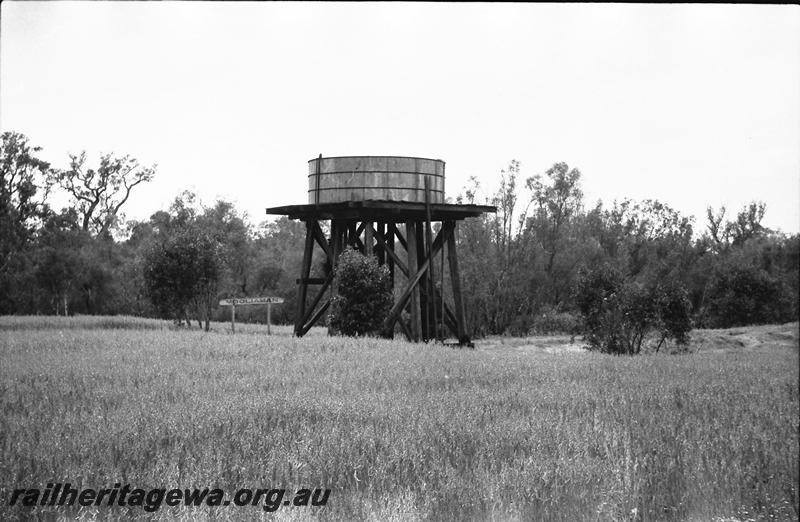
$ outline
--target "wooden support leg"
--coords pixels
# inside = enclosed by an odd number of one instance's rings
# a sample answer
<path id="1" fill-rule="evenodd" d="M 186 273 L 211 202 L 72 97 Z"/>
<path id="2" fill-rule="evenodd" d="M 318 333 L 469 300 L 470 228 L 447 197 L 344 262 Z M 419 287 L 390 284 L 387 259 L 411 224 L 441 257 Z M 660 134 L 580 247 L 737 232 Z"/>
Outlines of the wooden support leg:
<path id="1" fill-rule="evenodd" d="M 365 222 L 364 233 L 364 255 L 369 256 L 373 256 L 373 241 L 374 231 L 372 222 Z"/>
<path id="2" fill-rule="evenodd" d="M 391 223 L 386 225 L 386 232 L 384 250 L 390 274 L 390 278 L 392 289 L 394 288 L 395 272 L 395 262 L 393 257 L 395 244 L 393 226 Z"/>
<path id="3" fill-rule="evenodd" d="M 302 325 L 298 336 L 306 335 L 304 334 L 308 331 L 320 317 L 319 311 L 315 312 L 316 307 L 329 287 L 333 278 L 332 274 L 329 274 L 322 286 L 318 291 L 310 306 L 306 310 L 305 315 L 302 321 Z M 323 307 L 327 309 L 331 301 L 330 296 Z"/>
<path id="4" fill-rule="evenodd" d="M 417 273 L 418 267 L 418 261 L 416 225 L 414 222 L 406 222 L 406 236 L 408 239 L 408 259 L 409 269 L 408 285 L 413 284 L 412 278 Z M 419 288 L 415 285 L 411 293 L 410 315 L 411 325 L 410 325 L 412 341 L 417 343 L 421 337 Z"/>
<path id="5" fill-rule="evenodd" d="M 464 345 L 471 345 L 470 339 L 466 332 L 466 325 L 461 291 L 460 276 L 456 248 L 456 236 L 457 230 L 455 222 L 448 222 L 448 226 L 453 226 L 453 233 L 447 237 L 447 242 L 448 254 L 452 288 L 455 307 L 456 325 L 459 344 Z"/>
<path id="6" fill-rule="evenodd" d="M 378 260 L 379 265 L 385 264 L 386 260 L 386 255 L 384 246 L 380 242 L 376 242 L 374 249 Z M 379 234 L 385 236 L 385 224 L 382 222 L 376 222 L 376 236 Z"/>
<path id="7" fill-rule="evenodd" d="M 427 341 L 430 339 L 430 303 L 428 298 L 429 292 L 420 293 L 420 320 L 421 324 L 422 340 Z M 424 222 L 419 221 L 415 223 L 418 266 L 421 266 L 428 254 L 425 242 L 425 233 Z M 429 286 L 429 278 L 430 268 L 424 276 L 420 283 L 426 291 Z M 410 244 L 412 239 L 409 236 L 408 240 Z"/>
<path id="8" fill-rule="evenodd" d="M 441 326 L 440 330 L 441 336 L 441 342 L 443 343 L 446 337 L 445 323 L 447 322 L 447 317 L 445 312 L 444 289 L 445 255 L 445 248 L 442 248 L 440 260 L 440 270 L 438 292 L 440 305 L 439 310 L 439 317 L 441 321 Z"/>
<path id="9" fill-rule="evenodd" d="M 308 282 L 313 253 L 314 239 L 313 229 L 315 221 L 310 220 L 306 222 L 306 237 L 298 291 L 297 312 L 295 322 L 294 334 L 298 336 L 302 335 L 303 318 L 305 317 L 305 303 L 307 294 Z"/>
<path id="10" fill-rule="evenodd" d="M 426 283 L 425 287 L 427 291 L 426 304 L 426 314 L 428 323 L 427 334 L 428 340 L 433 339 L 438 339 L 438 334 L 437 330 L 438 326 L 436 308 L 436 301 L 434 297 L 435 274 L 434 272 L 435 262 L 432 261 L 426 275 Z M 427 258 L 427 253 L 432 252 L 432 236 L 431 219 L 430 196 L 430 180 L 428 176 L 424 176 L 424 189 L 425 209 L 426 217 L 424 225 L 425 234 L 426 256 Z"/>
<path id="11" fill-rule="evenodd" d="M 331 269 L 334 276 L 338 261 L 338 257 L 341 252 L 348 233 L 348 227 L 346 222 L 341 220 L 331 220 L 331 238 L 332 248 L 331 254 L 332 258 Z M 330 286 L 331 292 L 329 302 L 333 300 L 338 293 L 337 283 L 334 277 Z M 328 327 L 328 334 L 331 335 L 335 333 L 332 327 Z M 353 222 L 353 227 L 356 225 Z"/>
<path id="12" fill-rule="evenodd" d="M 433 288 L 433 302 L 436 303 L 436 307 L 442 310 L 443 315 L 439 316 L 443 320 L 443 325 L 450 329 L 453 335 L 458 338 L 457 322 L 453 313 L 443 299 L 438 290 L 439 289 Z M 444 252 L 444 247 L 441 251 Z"/>
<path id="13" fill-rule="evenodd" d="M 394 289 L 394 273 L 396 264 L 407 277 L 408 275 L 408 270 L 403 262 L 398 258 L 394 248 L 394 232 L 391 222 L 382 230 L 377 230 L 375 234 L 376 244 L 376 249 L 383 254 L 384 261 L 388 266 L 390 277 L 390 282 L 392 290 Z"/>

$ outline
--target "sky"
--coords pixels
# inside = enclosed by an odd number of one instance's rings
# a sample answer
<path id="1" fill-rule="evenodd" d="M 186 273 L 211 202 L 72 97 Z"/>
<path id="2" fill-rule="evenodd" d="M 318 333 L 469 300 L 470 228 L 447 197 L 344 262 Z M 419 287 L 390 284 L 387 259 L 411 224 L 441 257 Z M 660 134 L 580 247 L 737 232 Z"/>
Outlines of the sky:
<path id="1" fill-rule="evenodd" d="M 266 219 L 266 207 L 307 203 L 308 160 L 318 156 L 391 155 L 437 158 L 446 161 L 446 193 L 453 200 L 474 175 L 488 196 L 497 186 L 500 173 L 513 158 L 521 162 L 520 178 L 544 173 L 556 161 L 580 169 L 586 206 L 629 198 L 658 200 L 696 219 L 696 230 L 705 229 L 705 207 L 727 205 L 730 216 L 754 199 L 767 203 L 763 225 L 789 233 L 800 232 L 800 6 L 691 5 L 410 3 L 4 2 L 0 6 L 0 130 L 23 132 L 54 167 L 66 168 L 70 155 L 85 151 L 94 163 L 101 153 L 127 154 L 158 168 L 153 182 L 136 188 L 124 210 L 128 218 L 143 219 L 167 207 L 182 190 L 193 190 L 206 205 L 219 198 L 234 202 L 256 224 Z"/>

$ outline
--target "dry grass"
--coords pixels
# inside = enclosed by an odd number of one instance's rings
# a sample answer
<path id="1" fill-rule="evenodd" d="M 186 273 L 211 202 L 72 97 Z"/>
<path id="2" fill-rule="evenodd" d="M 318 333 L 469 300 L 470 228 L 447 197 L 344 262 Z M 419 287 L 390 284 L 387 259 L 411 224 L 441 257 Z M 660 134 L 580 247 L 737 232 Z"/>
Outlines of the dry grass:
<path id="1" fill-rule="evenodd" d="M 240 487 L 331 487 L 331 498 L 325 509 L 285 508 L 271 516 L 256 508 L 162 508 L 155 517 L 238 519 L 270 516 L 282 520 L 327 519 L 338 520 L 797 520 L 798 514 L 798 340 L 717 351 L 707 346 L 694 355 L 617 357 L 588 353 L 530 349 L 486 345 L 473 351 L 377 340 L 326 338 L 321 330 L 311 337 L 293 339 L 287 327 L 268 338 L 258 325 L 232 337 L 221 323 L 210 333 L 172 329 L 164 322 L 125 318 L 0 318 L 0 519 L 63 515 L 107 518 L 154 517 L 138 508 L 97 508 L 81 512 L 58 508 L 42 511 L 7 506 L 10 489 L 70 481 L 88 487 L 107 487 L 120 480 L 141 487 L 221 487 L 231 492 Z"/>
<path id="2" fill-rule="evenodd" d="M 177 326 L 172 321 L 128 316 L 87 316 L 78 315 L 69 317 L 59 316 L 0 316 L 0 331 L 27 330 L 91 330 L 95 329 L 112 330 L 158 330 L 197 331 L 202 329 L 195 321 L 189 329 L 185 325 Z M 267 334 L 267 328 L 265 324 L 252 324 L 240 322 L 236 322 L 236 334 Z M 293 327 L 289 325 L 272 325 L 270 329 L 272 334 L 277 336 L 292 337 Z M 211 322 L 211 332 L 222 334 L 231 334 L 231 326 L 230 322 Z M 327 328 L 313 327 L 306 336 L 312 337 L 327 336 Z"/>

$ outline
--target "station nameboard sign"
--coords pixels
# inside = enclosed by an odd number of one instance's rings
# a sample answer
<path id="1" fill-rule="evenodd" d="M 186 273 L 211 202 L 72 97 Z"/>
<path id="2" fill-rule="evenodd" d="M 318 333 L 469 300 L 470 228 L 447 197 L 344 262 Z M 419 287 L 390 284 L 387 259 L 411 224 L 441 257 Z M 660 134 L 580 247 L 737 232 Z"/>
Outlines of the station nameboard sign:
<path id="1" fill-rule="evenodd" d="M 235 332 L 235 318 L 236 306 L 245 305 L 252 305 L 267 304 L 267 331 L 268 335 L 271 335 L 271 305 L 283 303 L 285 299 L 278 297 L 245 297 L 243 298 L 234 298 L 224 299 L 219 302 L 219 306 L 231 306 L 231 322 L 232 332 Z"/>
<path id="2" fill-rule="evenodd" d="M 277 297 L 251 297 L 249 298 L 236 298 L 224 299 L 219 302 L 220 307 L 221 306 L 255 305 L 258 304 L 278 304 L 284 302 L 283 298 Z"/>

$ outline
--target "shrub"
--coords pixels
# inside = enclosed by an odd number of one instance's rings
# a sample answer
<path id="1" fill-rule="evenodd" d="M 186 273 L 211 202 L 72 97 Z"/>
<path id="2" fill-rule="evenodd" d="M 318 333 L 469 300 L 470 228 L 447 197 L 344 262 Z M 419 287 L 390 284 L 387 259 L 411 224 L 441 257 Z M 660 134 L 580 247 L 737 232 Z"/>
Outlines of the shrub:
<path id="1" fill-rule="evenodd" d="M 363 255 L 349 247 L 339 256 L 334 274 L 338 294 L 333 298 L 329 319 L 332 328 L 343 335 L 355 336 L 372 335 L 379 333 L 383 321 L 391 308 L 393 299 L 389 270 L 385 265 L 381 266 L 375 257 Z"/>
<path id="2" fill-rule="evenodd" d="M 701 316 L 704 325 L 713 328 L 723 328 L 759 324 L 786 322 L 794 320 L 790 292 L 785 283 L 779 278 L 771 275 L 765 270 L 751 264 L 733 262 L 724 264 L 717 269 L 709 282 Z"/>
<path id="3" fill-rule="evenodd" d="M 199 320 L 205 320 L 205 330 L 209 331 L 211 311 L 215 305 L 217 287 L 222 271 L 221 251 L 220 244 L 208 234 L 183 231 L 161 243 L 155 244 L 147 251 L 143 268 L 143 273 L 147 294 L 153 304 L 162 316 L 173 317 L 178 324 L 184 318 L 189 325 L 188 309 L 193 307 Z"/>
<path id="4" fill-rule="evenodd" d="M 556 308 L 549 306 L 545 306 L 532 318 L 532 324 L 528 333 L 535 335 L 566 334 L 573 335 L 581 332 L 583 328 L 581 323 L 581 319 L 577 314 L 566 311 L 560 311 Z"/>
<path id="5" fill-rule="evenodd" d="M 584 319 L 584 335 L 591 348 L 607 353 L 622 354 L 640 354 L 644 342 L 655 334 L 658 339 L 656 352 L 666 339 L 672 338 L 680 345 L 688 344 L 688 333 L 691 329 L 691 307 L 686 290 L 675 281 L 644 283 L 625 280 L 621 272 L 613 266 L 603 265 L 597 268 L 582 271 L 576 289 L 576 301 Z"/>
<path id="6" fill-rule="evenodd" d="M 657 328 L 661 336 L 656 351 L 660 348 L 664 341 L 669 338 L 674 339 L 679 346 L 686 346 L 689 341 L 689 333 L 692 328 L 691 310 L 692 308 L 688 290 L 674 281 L 668 281 L 656 287 Z"/>
<path id="7" fill-rule="evenodd" d="M 622 285 L 622 275 L 616 268 L 608 264 L 604 264 L 592 270 L 582 270 L 579 274 L 575 296 L 576 303 L 584 319 L 584 337 L 591 347 L 598 348 L 604 351 L 617 351 L 617 344 L 614 334 L 616 329 L 614 311 L 616 307 L 610 306 L 607 300 L 616 298 L 616 293 Z"/>

